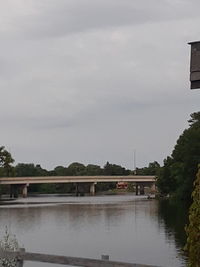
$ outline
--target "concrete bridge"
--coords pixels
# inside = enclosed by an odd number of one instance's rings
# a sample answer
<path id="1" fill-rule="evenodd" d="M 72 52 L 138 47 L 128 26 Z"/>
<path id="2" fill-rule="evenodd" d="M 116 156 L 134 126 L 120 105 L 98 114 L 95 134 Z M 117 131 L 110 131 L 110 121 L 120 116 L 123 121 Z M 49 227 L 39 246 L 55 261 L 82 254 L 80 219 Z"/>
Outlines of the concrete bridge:
<path id="1" fill-rule="evenodd" d="M 10 195 L 11 197 L 15 197 L 15 191 L 21 188 L 23 197 L 27 197 L 28 189 L 29 184 L 42 184 L 55 183 L 53 184 L 62 183 L 76 183 L 76 192 L 78 192 L 78 185 L 84 183 L 90 183 L 90 194 L 95 196 L 95 185 L 99 182 L 131 182 L 135 183 L 136 189 L 136 195 L 140 194 L 140 195 L 144 194 L 144 187 L 146 186 L 150 187 L 152 191 L 155 191 L 155 176 L 147 176 L 131 175 L 126 176 L 53 176 L 31 177 L 4 177 L 0 178 L 0 185 L 10 185 L 11 190 Z"/>

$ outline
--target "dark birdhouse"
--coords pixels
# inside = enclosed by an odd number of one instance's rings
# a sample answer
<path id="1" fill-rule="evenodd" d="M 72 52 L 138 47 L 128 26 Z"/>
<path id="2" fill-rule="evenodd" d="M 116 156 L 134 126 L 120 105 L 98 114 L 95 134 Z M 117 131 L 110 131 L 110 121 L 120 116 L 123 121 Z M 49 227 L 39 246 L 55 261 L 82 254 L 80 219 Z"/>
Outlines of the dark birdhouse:
<path id="1" fill-rule="evenodd" d="M 198 42 L 192 42 L 188 43 L 191 45 L 191 54 L 190 69 L 190 73 L 191 89 L 195 89 L 200 88 L 200 41 L 196 41 Z"/>

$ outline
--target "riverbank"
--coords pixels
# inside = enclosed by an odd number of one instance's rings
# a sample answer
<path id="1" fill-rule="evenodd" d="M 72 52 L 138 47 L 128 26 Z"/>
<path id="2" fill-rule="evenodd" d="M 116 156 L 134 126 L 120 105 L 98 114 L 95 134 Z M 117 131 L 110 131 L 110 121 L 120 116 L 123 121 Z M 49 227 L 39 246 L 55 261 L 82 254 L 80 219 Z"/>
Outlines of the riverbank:
<path id="1" fill-rule="evenodd" d="M 28 196 L 28 198 L 36 198 L 57 197 L 89 197 L 90 195 L 89 193 L 85 194 L 82 194 L 78 196 L 74 196 L 76 195 L 71 193 L 61 194 L 56 193 L 54 194 L 36 193 L 29 193 Z M 114 189 L 115 190 L 110 190 L 106 191 L 96 192 L 95 196 L 102 196 L 100 197 L 107 196 L 135 196 L 135 192 L 131 192 L 126 190 L 122 190 Z M 1 195 L 0 201 L 0 205 L 5 202 L 11 202 L 19 199 L 23 199 L 21 195 L 17 198 L 10 198 L 9 195 Z M 140 195 L 143 196 L 144 198 L 151 199 L 155 199 L 157 195 L 153 194 L 146 194 L 144 195 Z"/>

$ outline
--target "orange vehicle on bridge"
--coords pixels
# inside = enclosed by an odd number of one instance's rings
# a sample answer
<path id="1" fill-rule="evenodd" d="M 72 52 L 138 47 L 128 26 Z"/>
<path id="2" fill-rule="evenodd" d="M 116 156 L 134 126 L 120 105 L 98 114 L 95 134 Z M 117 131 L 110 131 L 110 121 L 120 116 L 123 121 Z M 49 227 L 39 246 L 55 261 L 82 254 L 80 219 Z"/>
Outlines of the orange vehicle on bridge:
<path id="1" fill-rule="evenodd" d="M 117 189 L 127 189 L 128 187 L 128 183 L 126 182 L 118 182 L 117 185 Z"/>

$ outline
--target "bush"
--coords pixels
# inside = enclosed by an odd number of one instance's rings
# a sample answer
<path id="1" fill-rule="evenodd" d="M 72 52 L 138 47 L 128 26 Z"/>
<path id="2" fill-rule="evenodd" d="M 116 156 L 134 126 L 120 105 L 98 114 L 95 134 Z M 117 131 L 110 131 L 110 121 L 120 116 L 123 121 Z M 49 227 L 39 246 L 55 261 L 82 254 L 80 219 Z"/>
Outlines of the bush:
<path id="1" fill-rule="evenodd" d="M 188 254 L 189 260 L 189 266 L 192 267 L 200 267 L 200 167 L 199 165 L 199 170 L 197 176 L 197 177 L 194 183 L 194 190 L 192 194 L 193 202 L 190 208 L 189 213 L 189 224 L 186 228 L 187 238 L 187 242 L 185 248 Z"/>
<path id="2" fill-rule="evenodd" d="M 19 250 L 19 245 L 17 240 L 15 236 L 10 234 L 8 231 L 7 226 L 6 229 L 5 234 L 2 240 L 0 240 L 0 248 L 3 250 L 15 251 Z M 17 265 L 17 261 L 16 259 L 12 259 L 0 258 L 0 266 L 5 267 L 16 267 Z"/>

